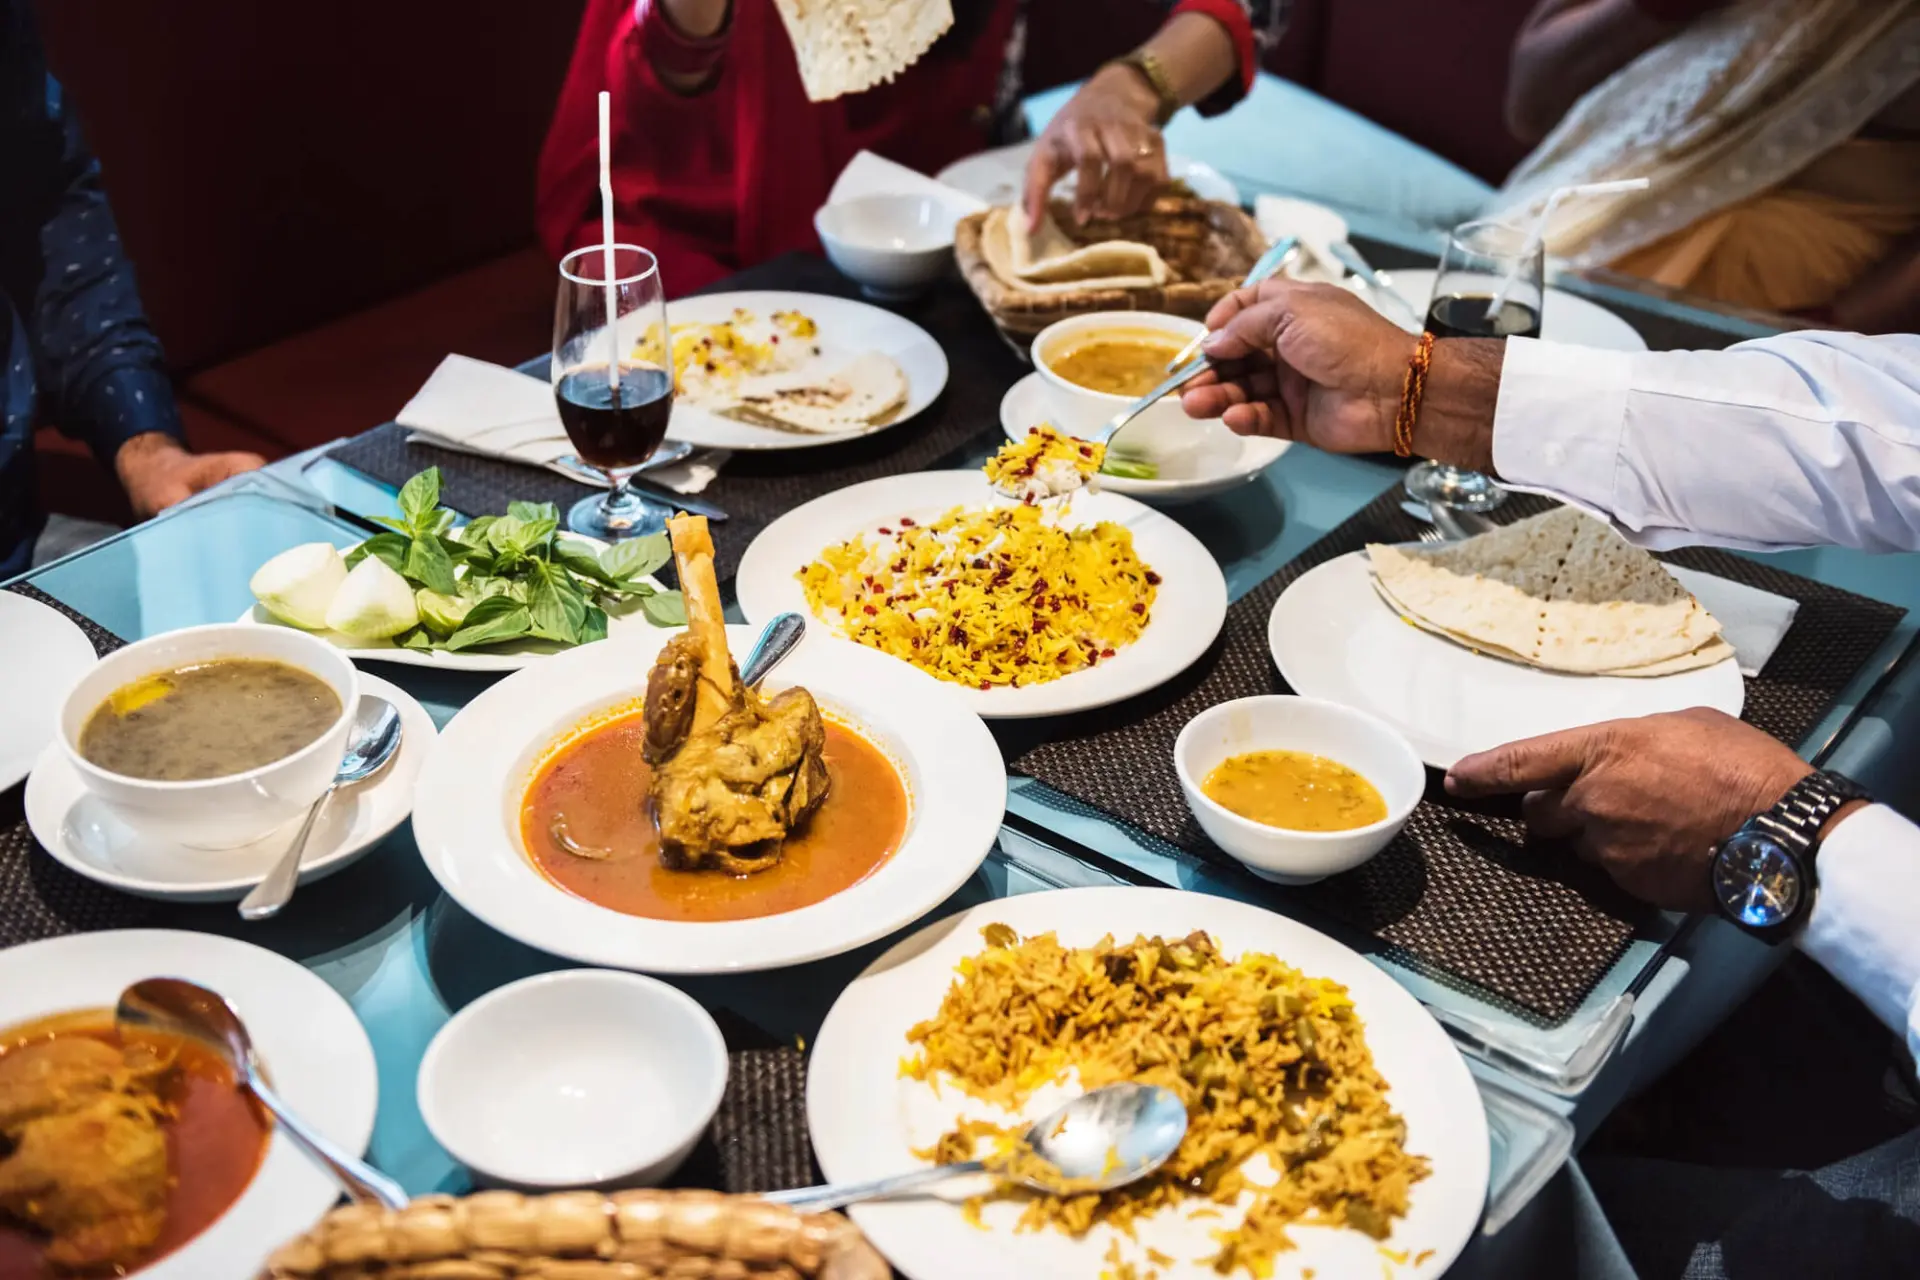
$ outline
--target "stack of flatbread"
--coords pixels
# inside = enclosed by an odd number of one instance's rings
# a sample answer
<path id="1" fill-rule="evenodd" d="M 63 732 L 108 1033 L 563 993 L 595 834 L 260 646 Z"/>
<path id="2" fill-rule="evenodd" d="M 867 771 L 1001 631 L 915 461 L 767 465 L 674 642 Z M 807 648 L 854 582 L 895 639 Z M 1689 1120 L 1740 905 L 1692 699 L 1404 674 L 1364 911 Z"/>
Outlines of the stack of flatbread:
<path id="1" fill-rule="evenodd" d="M 1377 592 L 1408 622 L 1480 652 L 1552 671 L 1611 676 L 1660 676 L 1712 665 L 1734 656 L 1717 622 L 1662 564 L 1594 518 L 1565 507 L 1460 542 L 1419 548 L 1373 544 L 1367 548 Z"/>
<path id="2" fill-rule="evenodd" d="M 1050 214 L 1044 214 L 1034 225 L 1020 207 L 997 207 L 989 210 L 982 228 L 981 251 L 990 269 L 1007 286 L 1031 293 L 1071 293 L 1094 289 L 1133 289 L 1165 285 L 1172 273 L 1159 251 L 1152 245 L 1130 240 L 1109 240 L 1081 246 L 1065 233 Z"/>
<path id="3" fill-rule="evenodd" d="M 819 102 L 866 90 L 890 80 L 917 61 L 954 23 L 950 0 L 774 0 L 795 49 L 804 88 L 810 101 Z"/>
<path id="4" fill-rule="evenodd" d="M 908 382 L 899 365 L 884 353 L 870 352 L 857 358 L 830 375 L 804 371 L 767 375 L 742 381 L 734 393 L 731 404 L 720 410 L 727 415 L 773 428 L 815 434 L 841 434 L 891 422 L 908 400 Z"/>

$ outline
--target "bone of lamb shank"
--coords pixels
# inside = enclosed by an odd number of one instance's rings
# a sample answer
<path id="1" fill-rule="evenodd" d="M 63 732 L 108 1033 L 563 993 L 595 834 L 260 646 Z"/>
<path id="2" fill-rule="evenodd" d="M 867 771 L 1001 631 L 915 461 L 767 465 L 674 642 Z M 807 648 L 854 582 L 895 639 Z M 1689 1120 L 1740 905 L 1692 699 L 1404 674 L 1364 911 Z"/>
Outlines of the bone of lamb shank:
<path id="1" fill-rule="evenodd" d="M 677 869 L 716 869 L 748 875 L 776 864 L 784 841 L 824 802 L 829 784 L 824 758 L 825 727 L 817 706 L 807 690 L 792 687 L 768 700 L 742 684 L 728 648 L 706 519 L 681 515 L 667 522 L 688 616 L 688 630 L 665 645 L 649 677 L 645 706 L 646 758 L 653 768 L 650 796 L 661 840 L 663 863 Z"/>

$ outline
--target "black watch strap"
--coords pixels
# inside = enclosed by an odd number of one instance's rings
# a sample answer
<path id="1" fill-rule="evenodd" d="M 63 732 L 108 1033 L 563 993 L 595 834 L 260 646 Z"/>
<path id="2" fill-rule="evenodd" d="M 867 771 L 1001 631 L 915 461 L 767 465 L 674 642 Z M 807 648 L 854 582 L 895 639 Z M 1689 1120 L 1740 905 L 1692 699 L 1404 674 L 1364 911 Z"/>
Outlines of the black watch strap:
<path id="1" fill-rule="evenodd" d="M 1801 779 L 1771 808 L 1753 819 L 1751 824 L 1776 837 L 1805 864 L 1817 853 L 1820 832 L 1837 811 L 1851 801 L 1871 799 L 1868 792 L 1853 780 L 1834 772 L 1816 771 Z"/>

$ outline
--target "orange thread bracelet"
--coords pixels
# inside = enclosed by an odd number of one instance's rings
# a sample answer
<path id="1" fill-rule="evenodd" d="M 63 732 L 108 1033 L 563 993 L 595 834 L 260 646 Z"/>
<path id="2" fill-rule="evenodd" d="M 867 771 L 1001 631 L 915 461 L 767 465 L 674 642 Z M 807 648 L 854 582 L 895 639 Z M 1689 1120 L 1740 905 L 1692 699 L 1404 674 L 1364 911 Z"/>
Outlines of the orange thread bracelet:
<path id="1" fill-rule="evenodd" d="M 1420 336 L 1403 382 L 1402 396 L 1393 431 L 1394 455 L 1404 458 L 1412 456 L 1413 430 L 1420 408 L 1433 351 L 1434 335 L 1430 332 L 1423 332 Z"/>

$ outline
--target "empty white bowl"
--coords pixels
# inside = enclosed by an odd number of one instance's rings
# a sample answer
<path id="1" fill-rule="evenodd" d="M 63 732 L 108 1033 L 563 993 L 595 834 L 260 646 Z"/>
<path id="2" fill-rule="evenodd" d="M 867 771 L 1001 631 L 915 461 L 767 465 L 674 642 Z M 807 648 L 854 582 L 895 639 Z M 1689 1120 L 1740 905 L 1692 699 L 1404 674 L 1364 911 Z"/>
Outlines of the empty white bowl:
<path id="1" fill-rule="evenodd" d="M 58 741 L 85 785 L 136 831 L 160 841 L 207 849 L 230 849 L 245 845 L 304 814 L 330 783 L 343 756 L 359 695 L 359 675 L 349 656 L 320 638 L 291 628 L 217 624 L 179 629 L 132 643 L 101 659 L 68 692 L 58 718 Z M 317 740 L 280 760 L 239 773 L 195 781 L 152 781 L 113 773 L 89 762 L 79 753 L 79 737 L 89 717 L 111 694 L 134 681 L 188 665 L 224 658 L 279 661 L 309 673 L 329 685 L 340 699 L 342 714 Z"/>
<path id="2" fill-rule="evenodd" d="M 884 300 L 904 299 L 919 293 L 941 277 L 952 258 L 955 226 L 963 212 L 958 206 L 935 195 L 890 194 L 865 196 L 821 207 L 814 216 L 815 229 L 831 262 L 870 296 Z"/>
<path id="3" fill-rule="evenodd" d="M 1146 311 L 1108 311 L 1069 317 L 1046 327 L 1035 338 L 1030 349 L 1033 362 L 1046 387 L 1045 406 L 1049 423 L 1068 434 L 1083 437 L 1093 434 L 1137 397 L 1094 391 L 1067 380 L 1056 371 L 1053 362 L 1102 333 L 1122 334 L 1146 331 L 1163 336 L 1177 349 L 1205 330 L 1202 323 L 1182 317 Z M 1186 416 L 1177 396 L 1165 396 L 1128 425 L 1122 433 L 1126 452 L 1165 467 L 1173 463 L 1183 448 L 1202 447 L 1207 434 L 1202 426 Z"/>
<path id="4" fill-rule="evenodd" d="M 492 991 L 457 1013 L 430 1043 L 419 1069 L 416 1099 L 428 1129 L 443 1148 L 487 1183 L 531 1189 L 656 1185 L 674 1172 L 696 1144 L 718 1109 L 729 1074 L 724 1040 L 712 1018 L 690 996 L 654 978 L 610 970 L 575 969 L 533 976 Z"/>
<path id="5" fill-rule="evenodd" d="M 1181 731 L 1174 748 L 1176 768 L 1186 800 L 1206 835 L 1256 875 L 1282 884 L 1305 884 L 1359 866 L 1389 844 L 1415 809 L 1425 789 L 1425 766 L 1405 738 L 1379 718 L 1335 703 L 1292 696 L 1275 695 L 1240 699 L 1216 705 L 1194 717 Z M 1367 826 L 1333 833 L 1276 828 L 1242 817 L 1204 795 L 1200 787 L 1210 772 L 1230 756 L 1261 750 L 1292 750 L 1320 755 L 1361 773 L 1378 789 L 1387 807 L 1387 818 Z"/>

